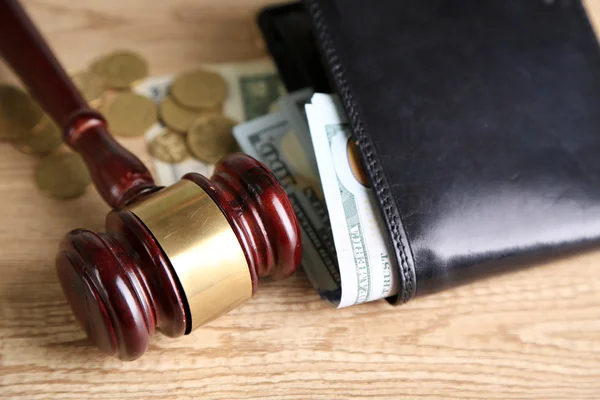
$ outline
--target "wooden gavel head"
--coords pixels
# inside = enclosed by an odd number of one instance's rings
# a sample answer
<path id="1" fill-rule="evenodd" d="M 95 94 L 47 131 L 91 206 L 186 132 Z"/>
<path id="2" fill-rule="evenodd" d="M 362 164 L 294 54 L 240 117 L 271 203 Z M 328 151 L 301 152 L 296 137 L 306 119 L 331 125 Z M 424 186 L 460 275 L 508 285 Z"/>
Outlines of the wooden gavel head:
<path id="1" fill-rule="evenodd" d="M 300 260 L 300 235 L 296 219 L 286 194 L 274 177 L 262 164 L 244 154 L 232 154 L 217 164 L 212 180 L 193 173 L 171 186 L 143 196 L 141 200 L 123 208 L 111 211 L 106 218 L 106 233 L 95 233 L 85 230 L 75 230 L 65 236 L 56 259 L 58 274 L 64 291 L 78 321 L 93 341 L 106 352 L 125 360 L 137 358 L 146 351 L 150 337 L 158 327 L 167 336 L 178 337 L 230 310 L 251 297 L 258 287 L 258 278 L 269 276 L 279 280 L 294 273 Z"/>
<path id="2" fill-rule="evenodd" d="M 259 277 L 284 278 L 294 273 L 300 263 L 301 249 L 299 225 L 286 193 L 266 167 L 246 154 L 231 154 L 220 161 L 211 180 L 197 174 L 188 174 L 180 181 L 166 188 L 157 187 L 144 164 L 109 136 L 105 118 L 87 105 L 17 0 L 0 0 L 0 51 L 39 103 L 63 130 L 63 140 L 83 157 L 98 191 L 109 205 L 115 208 L 106 218 L 106 234 L 77 229 L 66 235 L 60 245 L 56 263 L 59 279 L 78 322 L 101 349 L 124 360 L 136 359 L 147 349 L 150 336 L 158 329 L 168 336 L 177 337 L 230 310 L 251 297 L 257 290 Z"/>

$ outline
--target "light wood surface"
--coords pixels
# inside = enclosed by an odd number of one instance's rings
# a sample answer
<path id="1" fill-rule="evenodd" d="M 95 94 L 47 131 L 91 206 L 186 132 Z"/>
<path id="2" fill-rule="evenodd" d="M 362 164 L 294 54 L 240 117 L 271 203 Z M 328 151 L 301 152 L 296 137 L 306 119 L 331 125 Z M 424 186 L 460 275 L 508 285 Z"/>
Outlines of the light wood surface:
<path id="1" fill-rule="evenodd" d="M 107 209 L 93 188 L 82 198 L 66 202 L 49 199 L 37 192 L 32 178 L 35 159 L 19 153 L 7 144 L 0 144 L 0 397 L 20 399 L 135 399 L 148 398 L 265 399 L 416 398 L 497 399 L 600 399 L 600 251 L 530 268 L 413 301 L 396 309 L 382 301 L 342 310 L 333 310 L 320 301 L 302 273 L 284 282 L 265 284 L 250 302 L 183 338 L 175 340 L 156 335 L 147 354 L 138 361 L 126 363 L 107 357 L 88 345 L 73 318 L 56 279 L 53 261 L 58 242 L 64 233 L 78 227 L 101 230 Z M 84 68 L 95 57 L 115 48 L 134 48 L 149 59 L 152 74 L 181 71 L 203 62 L 247 60 L 265 54 L 254 44 L 256 32 L 251 29 L 252 14 L 265 2 L 258 0 L 78 0 L 30 0 L 24 3 L 69 71 Z M 141 139 L 122 141 L 148 164 L 148 157 Z M 600 1 L 587 1 L 596 21 L 600 21 Z M 1 65 L 0 80 L 15 79 L 5 66 Z"/>

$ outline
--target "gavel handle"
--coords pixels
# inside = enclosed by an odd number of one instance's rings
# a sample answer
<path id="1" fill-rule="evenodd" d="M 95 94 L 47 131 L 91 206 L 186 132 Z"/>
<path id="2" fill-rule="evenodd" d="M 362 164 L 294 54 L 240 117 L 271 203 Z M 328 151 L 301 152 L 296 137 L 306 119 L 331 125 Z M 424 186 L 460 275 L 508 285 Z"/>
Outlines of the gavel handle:
<path id="1" fill-rule="evenodd" d="M 0 0 L 0 53 L 12 68 L 42 107 L 56 122 L 63 130 L 63 140 L 84 158 L 96 187 L 107 203 L 113 207 L 121 207 L 142 193 L 155 189 L 156 187 L 149 171 L 140 160 L 124 148 L 108 133 L 106 121 L 100 113 L 91 109 L 68 76 L 31 20 L 17 0 Z"/>

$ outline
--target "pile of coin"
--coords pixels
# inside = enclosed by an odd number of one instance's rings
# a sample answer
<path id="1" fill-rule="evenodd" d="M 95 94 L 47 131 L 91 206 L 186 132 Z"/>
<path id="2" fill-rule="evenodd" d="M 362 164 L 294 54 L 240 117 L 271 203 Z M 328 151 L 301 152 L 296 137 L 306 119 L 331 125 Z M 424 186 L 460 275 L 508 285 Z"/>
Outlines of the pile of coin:
<path id="1" fill-rule="evenodd" d="M 70 151 L 63 143 L 60 129 L 32 98 L 29 94 L 17 87 L 7 84 L 0 84 L 0 140 L 8 141 L 18 150 L 24 153 L 40 157 L 40 161 L 36 166 L 34 175 L 37 186 L 43 192 L 57 199 L 69 199 L 82 195 L 91 182 L 89 173 L 81 157 L 77 154 Z M 90 69 L 73 74 L 71 78 L 87 102 L 94 108 L 103 106 L 107 93 L 111 89 L 119 89 L 129 88 L 133 83 L 147 76 L 147 63 L 133 52 L 121 51 L 112 53 L 97 60 Z M 139 96 L 142 100 L 151 104 L 154 112 L 151 123 L 142 127 L 140 133 L 144 132 L 156 119 L 156 106 L 143 96 Z M 137 112 L 140 108 L 126 104 L 130 110 Z M 120 96 L 107 96 L 116 101 Z"/>
<path id="2" fill-rule="evenodd" d="M 148 150 L 153 157 L 168 163 L 179 163 L 191 156 L 206 163 L 214 163 L 223 156 L 236 149 L 232 130 L 237 122 L 223 115 L 223 105 L 227 97 L 228 89 L 226 81 L 217 73 L 200 69 L 186 72 L 175 77 L 166 95 L 158 105 L 148 98 L 131 91 L 135 84 L 148 75 L 147 62 L 139 55 L 130 51 L 119 51 L 102 56 L 94 62 L 78 85 L 90 105 L 97 107 L 107 119 L 110 132 L 115 135 L 129 137 L 142 135 L 159 119 L 166 128 L 149 143 Z"/>
<path id="3" fill-rule="evenodd" d="M 101 57 L 92 64 L 88 73 L 87 85 L 81 84 L 77 85 L 90 103 L 101 98 L 100 112 L 106 117 L 110 132 L 116 135 L 128 137 L 143 135 L 158 119 L 167 127 L 149 143 L 148 150 L 153 157 L 168 163 L 178 163 L 191 156 L 206 163 L 214 163 L 223 156 L 235 149 L 235 141 L 231 131 L 237 122 L 222 115 L 224 102 L 228 93 L 227 83 L 220 75 L 214 72 L 198 69 L 180 74 L 173 81 L 166 95 L 158 105 L 148 98 L 131 91 L 135 84 L 148 75 L 147 62 L 140 56 L 130 51 L 119 51 Z M 91 75 L 103 78 L 105 83 L 103 93 L 98 96 L 98 82 L 92 83 Z"/>
<path id="4" fill-rule="evenodd" d="M 8 141 L 18 150 L 24 153 L 41 157 L 40 163 L 36 166 L 35 179 L 38 186 L 42 191 L 55 198 L 64 199 L 76 197 L 84 193 L 91 180 L 88 172 L 80 156 L 69 151 L 62 143 L 60 129 L 28 94 L 15 86 L 0 83 L 0 140 Z"/>
<path id="5" fill-rule="evenodd" d="M 173 163 L 181 162 L 191 155 L 198 160 L 212 164 L 228 153 L 235 150 L 235 140 L 231 132 L 237 122 L 223 115 L 223 104 L 227 97 L 228 89 L 226 81 L 217 73 L 201 69 L 197 69 L 179 75 L 174 79 L 167 93 L 158 106 L 159 117 L 166 127 L 149 145 L 150 154 L 162 161 Z"/>
<path id="6" fill-rule="evenodd" d="M 31 97 L 26 92 L 12 85 L 0 84 L 0 140 L 8 141 L 21 152 L 42 158 L 35 169 L 35 180 L 40 190 L 57 199 L 67 199 L 77 197 L 83 194 L 91 181 L 89 173 L 81 157 L 63 145 L 60 129 Z M 147 63 L 137 54 L 127 51 L 118 51 L 102 57 L 93 63 L 89 70 L 79 72 L 72 75 L 72 79 L 84 98 L 91 106 L 96 108 L 108 105 L 122 114 L 133 113 L 133 117 L 121 118 L 134 124 L 138 121 L 136 133 L 143 134 L 156 120 L 156 105 L 145 97 L 128 93 L 110 93 L 110 89 L 119 90 L 128 89 L 137 81 L 147 76 Z M 116 127 L 126 134 L 131 132 L 130 126 L 120 127 L 117 120 Z M 150 107 L 139 107 L 140 102 Z M 136 97 L 137 102 L 128 98 Z M 144 119 L 143 123 L 139 123 L 139 119 Z M 110 98 L 110 103 L 105 101 Z"/>
<path id="7" fill-rule="evenodd" d="M 126 50 L 121 50 L 104 55 L 94 61 L 87 72 L 88 76 L 94 76 L 104 83 L 102 90 L 98 91 L 99 83 L 92 85 L 78 85 L 81 92 L 92 107 L 96 107 L 106 117 L 110 133 L 120 136 L 131 137 L 143 135 L 157 120 L 157 106 L 152 100 L 131 91 L 134 85 L 148 76 L 148 62 L 137 53 Z M 92 103 L 94 94 L 99 103 Z"/>
<path id="8" fill-rule="evenodd" d="M 225 155 L 237 149 L 232 130 L 237 122 L 223 115 L 224 104 L 228 95 L 227 82 L 217 73 L 201 69 L 183 73 L 175 77 L 166 95 L 159 104 L 148 98 L 132 91 L 136 84 L 148 76 L 148 63 L 143 57 L 132 51 L 122 50 L 107 54 L 95 60 L 88 69 L 72 75 L 72 80 L 90 106 L 97 109 L 106 117 L 110 133 L 126 137 L 141 136 L 159 120 L 165 127 L 147 146 L 152 156 L 167 163 L 179 163 L 191 156 L 202 162 L 213 164 Z M 56 198 L 70 198 L 82 194 L 90 181 L 82 160 L 63 146 L 60 130 L 27 93 L 11 85 L 0 84 L 0 140 L 10 141 L 19 151 L 43 157 L 35 173 L 36 181 L 40 189 Z"/>

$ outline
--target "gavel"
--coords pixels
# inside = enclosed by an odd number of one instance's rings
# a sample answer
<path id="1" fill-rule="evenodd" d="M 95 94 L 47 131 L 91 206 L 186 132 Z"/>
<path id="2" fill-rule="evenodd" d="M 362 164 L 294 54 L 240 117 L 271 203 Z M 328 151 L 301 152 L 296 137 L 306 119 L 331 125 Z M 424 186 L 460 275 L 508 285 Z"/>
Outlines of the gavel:
<path id="1" fill-rule="evenodd" d="M 0 53 L 20 78 L 31 94 L 63 130 L 63 141 L 83 157 L 99 193 L 113 209 L 106 217 L 106 233 L 97 233 L 81 229 L 73 230 L 62 239 L 56 259 L 58 277 L 76 319 L 92 341 L 105 352 L 126 361 L 136 359 L 146 351 L 150 338 L 157 329 L 169 337 L 178 337 L 227 312 L 250 298 L 257 290 L 260 278 L 283 279 L 293 274 L 299 265 L 301 256 L 301 237 L 298 223 L 287 195 L 272 173 L 261 162 L 241 153 L 230 154 L 219 161 L 211 179 L 195 173 L 186 174 L 179 182 L 167 187 L 156 186 L 150 173 L 141 161 L 115 141 L 109 133 L 105 118 L 97 111 L 90 108 L 61 66 L 45 41 L 17 0 L 2 0 L 0 4 Z"/>

